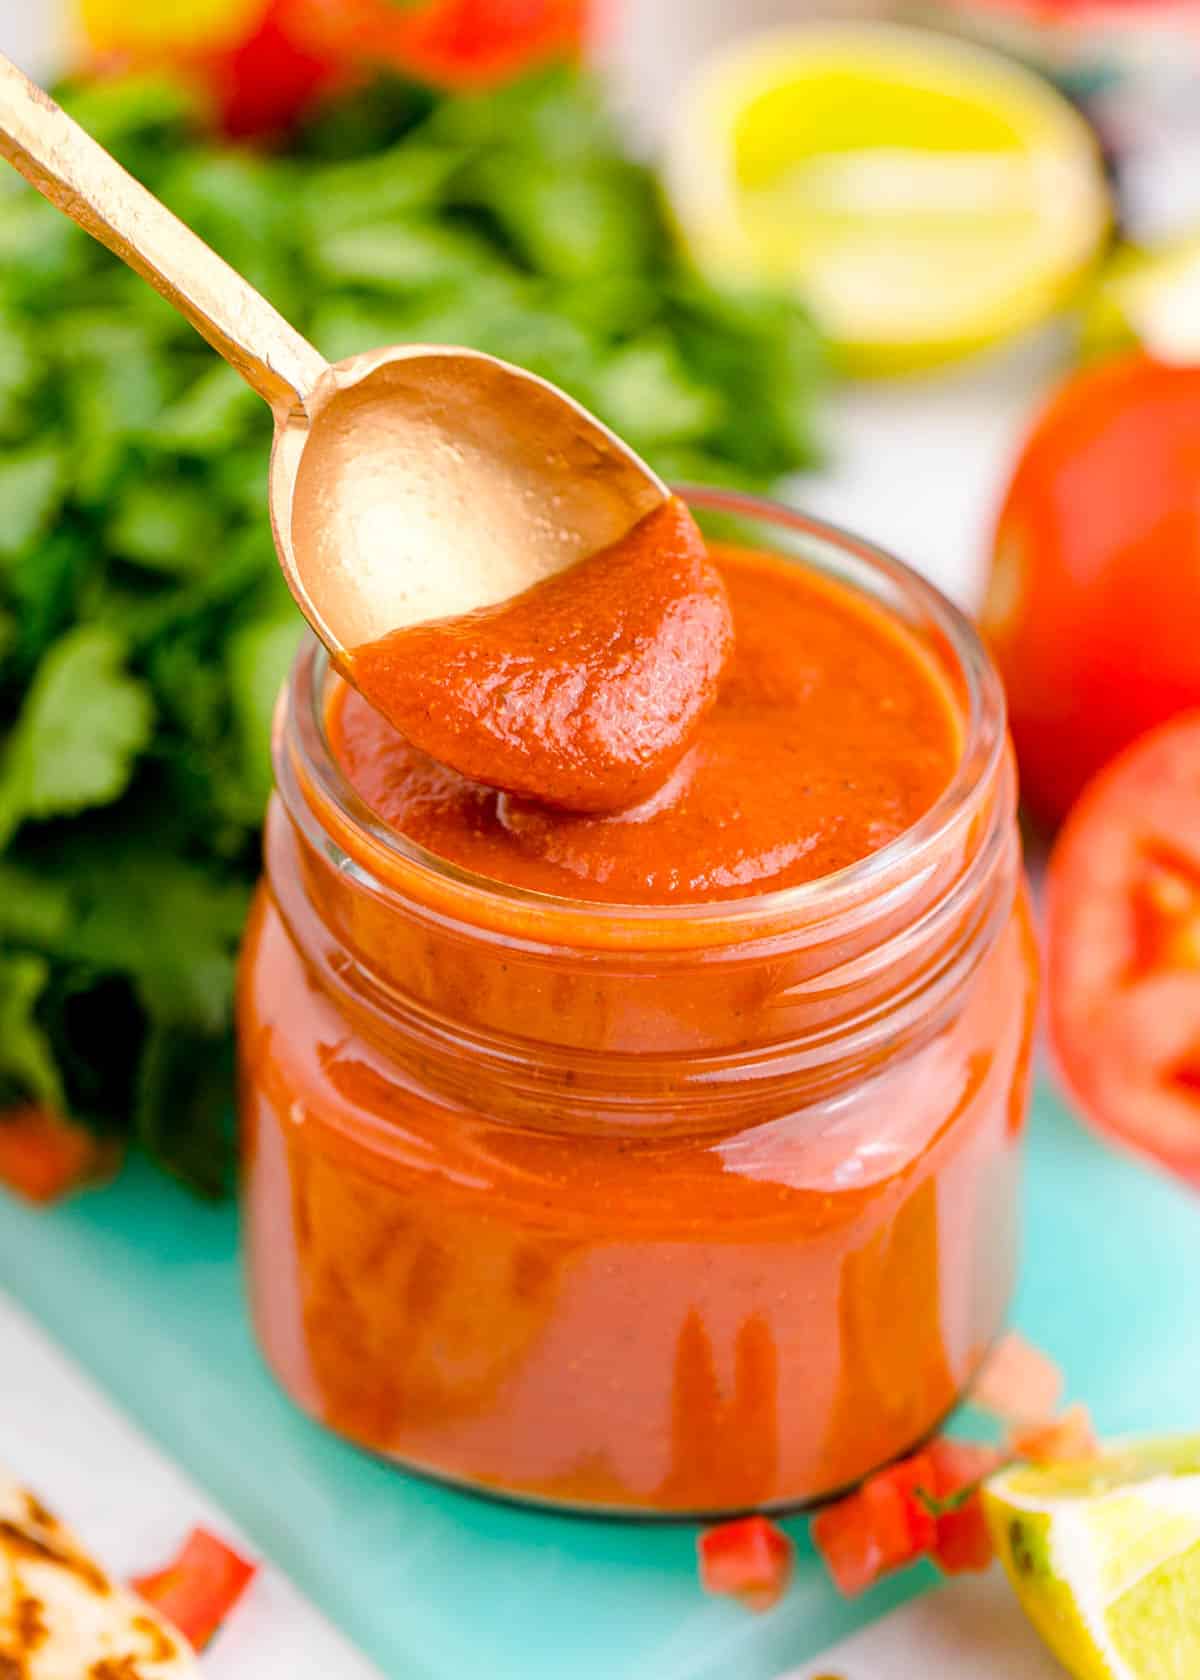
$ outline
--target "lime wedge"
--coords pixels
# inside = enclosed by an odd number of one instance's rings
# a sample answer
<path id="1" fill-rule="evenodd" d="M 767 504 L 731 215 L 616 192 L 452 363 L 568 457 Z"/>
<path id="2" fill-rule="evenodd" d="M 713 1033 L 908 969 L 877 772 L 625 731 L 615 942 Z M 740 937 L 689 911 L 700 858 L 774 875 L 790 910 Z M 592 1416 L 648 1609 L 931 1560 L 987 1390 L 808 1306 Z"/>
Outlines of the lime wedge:
<path id="1" fill-rule="evenodd" d="M 1133 1442 L 1083 1464 L 1012 1468 L 993 1477 L 985 1488 L 985 1510 L 997 1549 L 1025 1611 L 1054 1654 L 1078 1680 L 1191 1680 L 1200 1675 L 1200 1436 Z"/>
<path id="2" fill-rule="evenodd" d="M 1098 152 L 1089 128 L 1069 104 L 1036 76 L 987 51 L 929 33 L 879 25 L 810 25 L 761 37 L 710 57 L 686 86 L 671 122 L 664 163 L 667 189 L 686 244 L 699 265 L 724 277 L 792 284 L 805 293 L 851 369 L 867 372 L 899 371 L 952 358 L 1009 336 L 1045 318 L 1066 298 L 1105 240 L 1111 210 Z"/>

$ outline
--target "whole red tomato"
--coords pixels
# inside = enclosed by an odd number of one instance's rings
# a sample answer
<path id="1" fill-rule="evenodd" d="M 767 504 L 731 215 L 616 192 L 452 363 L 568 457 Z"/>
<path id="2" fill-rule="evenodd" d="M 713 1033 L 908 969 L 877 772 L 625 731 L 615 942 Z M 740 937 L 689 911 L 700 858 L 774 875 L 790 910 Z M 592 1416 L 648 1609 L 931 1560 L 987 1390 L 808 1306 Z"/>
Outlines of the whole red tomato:
<path id="1" fill-rule="evenodd" d="M 1186 708 L 1200 705 L 1200 367 L 1161 365 L 1137 351 L 1073 375 L 1043 412 L 1025 446 L 1000 514 L 982 626 L 1006 683 L 1025 800 L 1034 814 L 1052 823 L 1061 819 L 1091 775 L 1140 733 Z"/>
<path id="2" fill-rule="evenodd" d="M 314 44 L 348 62 L 382 64 L 450 86 L 485 85 L 500 81 L 542 60 L 576 51 L 582 38 L 586 0 L 292 0 L 301 26 Z"/>
<path id="3" fill-rule="evenodd" d="M 267 0 L 247 34 L 232 47 L 211 54 L 201 66 L 217 106 L 222 128 L 235 138 L 276 134 L 287 130 L 317 98 L 343 80 L 346 68 L 318 42 L 309 38 L 300 24 L 294 0 Z"/>
<path id="4" fill-rule="evenodd" d="M 504 80 L 544 60 L 576 51 L 581 38 L 586 0 L 198 0 L 186 7 L 157 8 L 145 0 L 82 0 L 84 24 L 96 53 L 110 65 L 148 64 L 173 66 L 201 86 L 214 104 L 221 127 L 234 136 L 260 136 L 286 131 L 323 92 L 382 66 L 450 87 L 480 87 Z"/>
<path id="5" fill-rule="evenodd" d="M 321 93 L 345 78 L 345 65 L 302 27 L 295 0 L 189 0 L 189 5 L 157 6 L 146 0 L 81 0 L 81 21 L 100 68 L 118 70 L 146 66 L 171 70 L 203 91 L 222 130 L 236 136 L 267 136 L 287 129 Z"/>

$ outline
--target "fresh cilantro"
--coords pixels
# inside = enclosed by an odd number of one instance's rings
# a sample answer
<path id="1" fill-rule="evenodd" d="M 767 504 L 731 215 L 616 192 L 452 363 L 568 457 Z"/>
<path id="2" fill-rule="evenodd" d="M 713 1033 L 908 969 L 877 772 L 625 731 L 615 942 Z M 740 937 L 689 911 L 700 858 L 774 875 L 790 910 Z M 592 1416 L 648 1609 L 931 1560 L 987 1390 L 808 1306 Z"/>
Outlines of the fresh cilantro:
<path id="1" fill-rule="evenodd" d="M 95 841 L 75 836 L 42 854 L 42 865 L 71 882 L 74 896 L 73 920 L 59 942 L 58 949 L 67 961 L 97 974 L 117 972 L 130 980 L 149 1019 L 212 1034 L 229 1024 L 235 957 L 249 898 L 248 885 L 158 846 L 154 834 L 126 835 L 105 828 L 95 831 Z"/>
<path id="2" fill-rule="evenodd" d="M 230 639 L 227 652 L 229 680 L 234 702 L 234 721 L 244 776 L 260 803 L 265 803 L 272 781 L 270 742 L 273 717 L 280 688 L 295 656 L 299 641 L 299 628 L 293 615 L 275 620 L 267 619 L 247 624 Z"/>
<path id="3" fill-rule="evenodd" d="M 36 1018 L 35 1009 L 47 985 L 50 971 L 48 962 L 32 954 L 5 954 L 0 950 L 0 1105 L 32 1098 L 60 1110 L 64 1103 L 63 1090 L 51 1044 Z"/>
<path id="4" fill-rule="evenodd" d="M 36 444 L 0 457 L 0 562 L 19 553 L 44 534 L 65 495 L 64 473 L 65 461 L 61 449 L 53 442 Z"/>
<path id="5" fill-rule="evenodd" d="M 11 943 L 51 952 L 60 948 L 71 922 L 72 900 L 69 888 L 62 882 L 47 877 L 24 865 L 0 858 L 0 948 Z"/>
<path id="6" fill-rule="evenodd" d="M 961 1511 L 979 1496 L 988 1476 L 982 1476 L 943 1497 L 935 1496 L 923 1486 L 915 1488 L 915 1496 L 924 1509 L 935 1519 Z"/>
<path id="7" fill-rule="evenodd" d="M 234 1143 L 230 1097 L 233 1073 L 231 1045 L 227 1034 L 207 1034 L 155 1024 L 140 1055 L 133 1105 L 133 1127 L 138 1142 L 152 1158 L 201 1194 L 216 1198 L 232 1189 Z"/>
<path id="8" fill-rule="evenodd" d="M 62 637 L 40 663 L 15 726 L 5 744 L 0 771 L 0 841 L 9 838 L 24 820 L 68 816 L 87 808 L 114 802 L 129 784 L 135 760 L 151 739 L 154 706 L 146 686 L 127 672 L 123 642 L 113 631 L 101 626 L 80 626 Z"/>

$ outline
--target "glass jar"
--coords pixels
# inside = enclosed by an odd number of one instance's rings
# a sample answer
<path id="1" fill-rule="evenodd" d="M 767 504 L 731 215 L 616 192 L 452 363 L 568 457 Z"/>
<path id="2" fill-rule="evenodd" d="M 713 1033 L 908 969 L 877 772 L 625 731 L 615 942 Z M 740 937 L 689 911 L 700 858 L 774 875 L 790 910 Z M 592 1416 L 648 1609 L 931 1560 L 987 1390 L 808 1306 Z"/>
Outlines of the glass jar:
<path id="1" fill-rule="evenodd" d="M 849 1485 L 929 1434 L 955 1403 L 1002 1324 L 1015 1269 L 1018 1149 L 1028 1092 L 1035 977 L 1000 687 L 970 624 L 931 586 L 870 546 L 780 507 L 710 491 L 685 493 L 701 520 L 736 521 L 740 539 L 835 575 L 903 619 L 943 668 L 963 709 L 965 750 L 952 784 L 917 825 L 867 859 L 819 882 L 720 903 L 630 907 L 554 898 L 476 878 L 388 830 L 359 800 L 334 761 L 324 728 L 331 672 L 314 645 L 301 652 L 279 714 L 265 872 L 242 956 L 239 1023 L 249 1289 L 260 1343 L 283 1386 L 315 1419 L 396 1463 L 475 1489 L 578 1509 L 666 1516 L 805 1506 Z"/>

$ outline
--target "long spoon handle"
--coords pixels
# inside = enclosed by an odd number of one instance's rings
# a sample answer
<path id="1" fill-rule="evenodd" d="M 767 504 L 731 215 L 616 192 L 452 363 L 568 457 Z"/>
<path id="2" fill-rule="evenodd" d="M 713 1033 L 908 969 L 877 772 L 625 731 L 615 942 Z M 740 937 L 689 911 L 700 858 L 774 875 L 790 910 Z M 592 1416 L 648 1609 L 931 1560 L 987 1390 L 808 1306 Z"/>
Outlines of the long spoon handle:
<path id="1" fill-rule="evenodd" d="M 325 360 L 267 301 L 133 177 L 18 68 L 0 54 L 0 152 L 49 201 L 107 247 L 158 290 L 278 413 L 302 404 L 327 368 Z"/>

